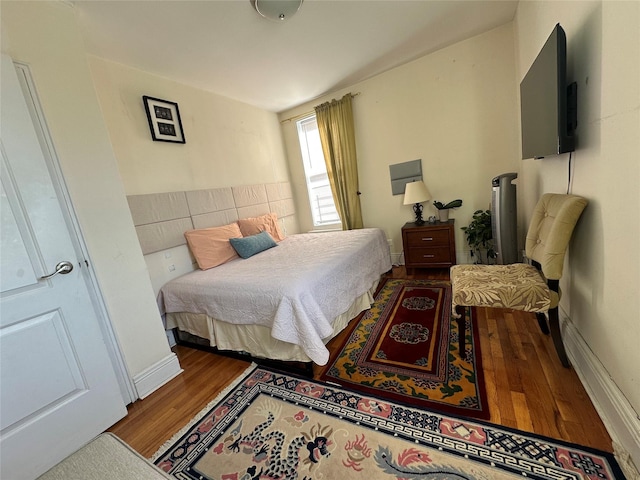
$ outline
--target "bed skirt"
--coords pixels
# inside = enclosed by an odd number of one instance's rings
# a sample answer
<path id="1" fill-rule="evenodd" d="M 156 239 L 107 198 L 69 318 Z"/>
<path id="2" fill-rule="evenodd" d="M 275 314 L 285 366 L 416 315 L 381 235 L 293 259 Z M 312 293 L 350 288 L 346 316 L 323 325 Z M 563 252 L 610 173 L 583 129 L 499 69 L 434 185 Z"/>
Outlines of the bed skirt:
<path id="1" fill-rule="evenodd" d="M 223 321 L 214 319 L 204 314 L 199 314 L 181 312 L 166 314 L 166 329 L 176 328 L 181 331 L 205 340 L 204 345 L 216 347 L 220 350 L 228 350 L 247 353 L 254 357 L 283 361 L 311 362 L 300 346 L 272 338 L 268 327 L 257 325 L 236 325 Z M 354 301 L 347 311 L 337 317 L 332 323 L 333 333 L 322 341 L 326 344 L 346 327 L 350 321 L 356 317 L 362 312 L 369 309 L 374 301 L 374 295 L 379 282 L 377 280 L 370 289 Z"/>

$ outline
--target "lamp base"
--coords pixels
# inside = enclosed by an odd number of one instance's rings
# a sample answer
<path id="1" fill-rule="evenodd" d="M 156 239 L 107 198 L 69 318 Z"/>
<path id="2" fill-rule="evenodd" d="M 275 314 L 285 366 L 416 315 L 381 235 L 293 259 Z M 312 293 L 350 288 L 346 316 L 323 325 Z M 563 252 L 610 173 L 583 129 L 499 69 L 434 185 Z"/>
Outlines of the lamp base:
<path id="1" fill-rule="evenodd" d="M 422 225 L 425 223 L 422 217 L 423 207 L 423 205 L 419 203 L 415 203 L 417 204 L 414 204 L 413 208 L 416 218 L 414 222 L 417 225 Z"/>

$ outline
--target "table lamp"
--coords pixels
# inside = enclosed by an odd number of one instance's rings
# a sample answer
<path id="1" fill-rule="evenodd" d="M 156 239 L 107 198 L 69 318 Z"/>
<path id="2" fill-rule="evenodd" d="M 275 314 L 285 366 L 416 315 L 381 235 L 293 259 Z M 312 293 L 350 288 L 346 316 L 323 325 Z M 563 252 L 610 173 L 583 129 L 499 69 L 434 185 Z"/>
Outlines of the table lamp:
<path id="1" fill-rule="evenodd" d="M 422 203 L 430 199 L 431 195 L 423 181 L 415 181 L 406 184 L 403 204 L 408 205 L 413 204 L 413 208 L 416 217 L 415 222 L 416 225 L 421 225 L 425 223 L 422 217 L 423 206 Z"/>

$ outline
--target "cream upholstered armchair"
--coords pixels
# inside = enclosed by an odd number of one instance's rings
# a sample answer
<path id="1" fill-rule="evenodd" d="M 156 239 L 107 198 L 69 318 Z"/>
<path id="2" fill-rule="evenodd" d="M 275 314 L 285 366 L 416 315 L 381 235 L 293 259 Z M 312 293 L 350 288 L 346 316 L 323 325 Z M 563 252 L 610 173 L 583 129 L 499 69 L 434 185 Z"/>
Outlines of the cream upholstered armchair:
<path id="1" fill-rule="evenodd" d="M 527 232 L 525 250 L 527 258 L 531 259 L 531 264 L 489 265 L 458 265 L 451 267 L 452 301 L 453 307 L 452 311 L 460 326 L 459 331 L 464 331 L 464 321 L 463 308 L 467 306 L 479 306 L 497 308 L 507 308 L 532 312 L 536 314 L 540 327 L 545 334 L 551 333 L 558 356 L 565 367 L 570 367 L 561 337 L 558 313 L 558 307 L 560 296 L 559 281 L 562 275 L 565 254 L 575 226 L 587 203 L 586 199 L 575 195 L 553 194 L 544 194 L 537 204 Z M 460 352 L 464 351 L 464 335 L 460 335 Z M 545 313 L 548 312 L 548 326 Z"/>

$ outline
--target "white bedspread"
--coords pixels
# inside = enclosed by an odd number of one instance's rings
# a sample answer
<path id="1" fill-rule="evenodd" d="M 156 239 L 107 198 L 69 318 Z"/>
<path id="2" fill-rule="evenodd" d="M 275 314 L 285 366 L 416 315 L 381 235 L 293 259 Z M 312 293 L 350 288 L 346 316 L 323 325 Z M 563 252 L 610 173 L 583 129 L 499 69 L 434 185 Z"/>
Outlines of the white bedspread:
<path id="1" fill-rule="evenodd" d="M 276 246 L 247 259 L 238 259 L 205 271 L 195 271 L 168 282 L 158 294 L 158 303 L 162 313 L 175 312 L 205 313 L 213 318 L 236 324 L 256 324 L 270 327 L 273 338 L 299 345 L 316 364 L 325 365 L 330 355 L 322 340 L 333 333 L 332 321 L 347 310 L 355 298 L 366 292 L 381 275 L 392 268 L 388 244 L 384 232 L 379 229 L 363 229 L 350 231 L 298 234 L 287 237 Z"/>

